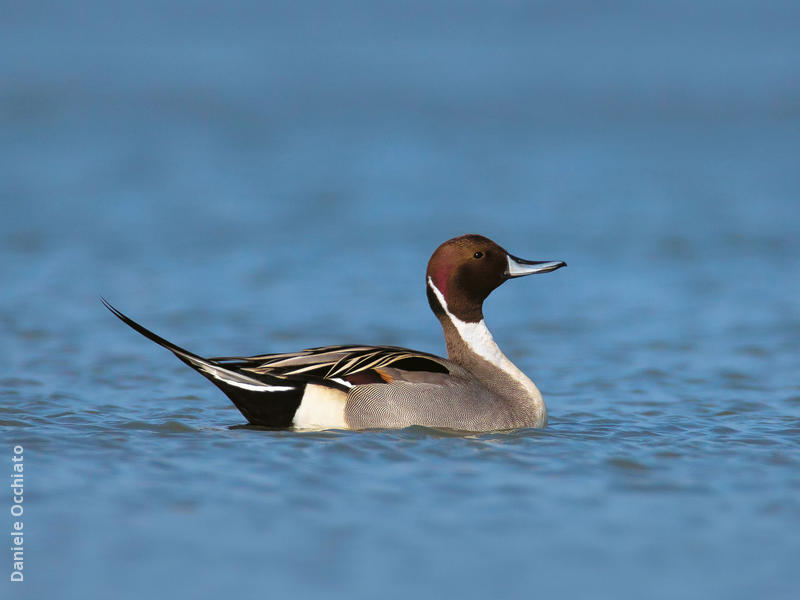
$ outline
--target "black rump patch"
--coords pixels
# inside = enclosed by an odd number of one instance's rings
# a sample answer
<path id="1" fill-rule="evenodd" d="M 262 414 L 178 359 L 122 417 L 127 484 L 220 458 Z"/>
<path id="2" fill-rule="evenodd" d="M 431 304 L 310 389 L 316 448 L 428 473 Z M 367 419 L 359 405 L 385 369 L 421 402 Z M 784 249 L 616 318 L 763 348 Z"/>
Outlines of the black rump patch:
<path id="1" fill-rule="evenodd" d="M 287 428 L 292 426 L 294 416 L 301 402 L 305 388 L 305 384 L 301 383 L 291 390 L 267 392 L 253 391 L 233 386 L 208 376 L 209 380 L 225 393 L 251 425 L 257 425 L 272 428 Z"/>

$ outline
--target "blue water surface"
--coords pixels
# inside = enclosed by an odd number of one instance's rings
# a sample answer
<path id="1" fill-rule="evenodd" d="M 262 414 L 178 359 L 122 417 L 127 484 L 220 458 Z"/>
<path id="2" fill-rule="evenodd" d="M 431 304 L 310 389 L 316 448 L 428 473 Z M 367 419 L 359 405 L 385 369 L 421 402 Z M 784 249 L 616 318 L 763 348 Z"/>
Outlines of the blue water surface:
<path id="1" fill-rule="evenodd" d="M 0 20 L 0 441 L 0 465 L 10 473 L 13 446 L 24 446 L 24 582 L 11 584 L 12 550 L 0 550 L 2 598 L 479 598 L 800 598 L 800 42 L 797 2 L 548 3 L 544 2 L 76 2 L 12 4 Z M 486 301 L 486 320 L 506 354 L 539 384 L 552 417 L 546 429 L 466 435 L 420 428 L 393 431 L 308 433 L 241 429 L 244 419 L 221 393 L 166 352 L 124 327 L 98 302 L 101 294 L 145 325 L 202 355 L 256 354 L 336 343 L 394 344 L 443 354 L 442 334 L 423 293 L 425 263 L 439 242 L 466 232 L 483 233 L 523 258 L 567 260 L 569 268 L 507 284 Z M 12 526 L 10 488 L 0 487 L 3 528 Z"/>

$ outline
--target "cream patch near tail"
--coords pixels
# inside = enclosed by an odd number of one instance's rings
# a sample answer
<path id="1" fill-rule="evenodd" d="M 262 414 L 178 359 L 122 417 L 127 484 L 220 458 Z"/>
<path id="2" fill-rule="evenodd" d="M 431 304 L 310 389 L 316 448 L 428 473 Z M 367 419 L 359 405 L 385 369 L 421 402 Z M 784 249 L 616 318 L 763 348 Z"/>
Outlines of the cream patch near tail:
<path id="1" fill-rule="evenodd" d="M 320 385 L 307 384 L 300 404 L 293 418 L 293 427 L 300 429 L 348 429 L 344 414 L 347 396 L 345 391 Z"/>

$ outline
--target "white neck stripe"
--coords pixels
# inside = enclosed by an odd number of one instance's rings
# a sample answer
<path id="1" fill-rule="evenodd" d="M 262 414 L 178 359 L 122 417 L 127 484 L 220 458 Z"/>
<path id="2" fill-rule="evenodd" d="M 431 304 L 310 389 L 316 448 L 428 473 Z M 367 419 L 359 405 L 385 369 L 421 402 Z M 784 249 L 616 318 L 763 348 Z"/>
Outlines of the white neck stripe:
<path id="1" fill-rule="evenodd" d="M 446 300 L 440 290 L 435 285 L 430 277 L 428 277 L 428 284 L 437 298 L 446 314 L 469 349 L 479 356 L 510 375 L 526 387 L 531 386 L 536 389 L 531 380 L 506 357 L 494 340 L 483 319 L 475 323 L 463 321 L 449 311 Z"/>
<path id="2" fill-rule="evenodd" d="M 468 349 L 502 371 L 525 390 L 534 404 L 540 408 L 542 417 L 542 423 L 546 423 L 546 410 L 540 393 L 533 381 L 529 378 L 504 355 L 494 340 L 483 319 L 476 323 L 470 323 L 463 321 L 451 313 L 448 309 L 447 303 L 442 293 L 435 285 L 429 276 L 428 283 L 445 313 L 466 345 Z"/>
<path id="3" fill-rule="evenodd" d="M 463 321 L 450 312 L 444 296 L 429 276 L 428 283 L 446 314 L 455 327 L 460 336 L 471 350 L 494 365 L 502 368 L 503 359 L 508 360 L 499 349 L 483 320 L 473 323 Z"/>

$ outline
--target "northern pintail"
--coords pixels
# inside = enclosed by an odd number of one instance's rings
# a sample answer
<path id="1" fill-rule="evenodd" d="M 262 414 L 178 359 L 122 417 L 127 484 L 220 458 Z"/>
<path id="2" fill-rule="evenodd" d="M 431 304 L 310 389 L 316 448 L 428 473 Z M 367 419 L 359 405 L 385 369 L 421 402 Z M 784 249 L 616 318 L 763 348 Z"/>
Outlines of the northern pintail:
<path id="1" fill-rule="evenodd" d="M 203 358 L 170 342 L 133 321 L 103 299 L 105 306 L 131 328 L 174 353 L 178 358 L 209 379 L 227 395 L 251 424 L 274 428 L 337 429 L 399 428 L 415 425 L 469 431 L 483 431 L 546 426 L 547 418 L 545 403 L 535 384 L 503 354 L 485 324 L 481 305 L 491 292 L 508 279 L 552 271 L 567 265 L 562 261 L 529 261 L 513 256 L 487 237 L 469 234 L 446 241 L 435 250 L 427 266 L 426 283 L 428 302 L 443 327 L 448 358 L 393 346 L 328 346 L 287 353 L 242 357 Z"/>

